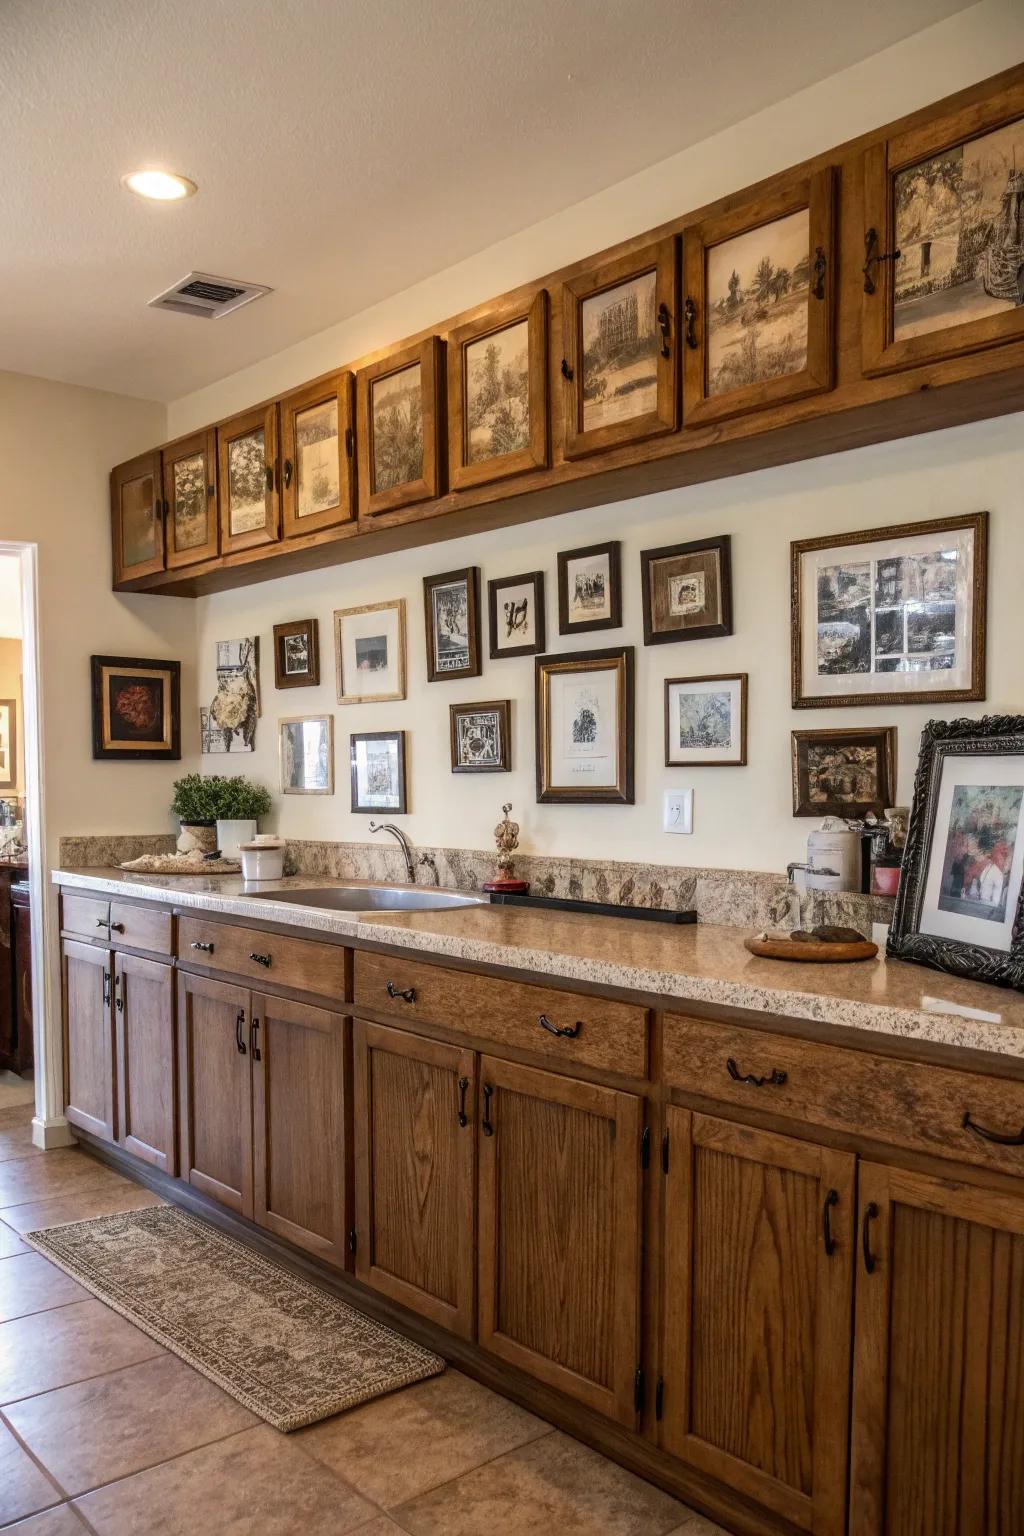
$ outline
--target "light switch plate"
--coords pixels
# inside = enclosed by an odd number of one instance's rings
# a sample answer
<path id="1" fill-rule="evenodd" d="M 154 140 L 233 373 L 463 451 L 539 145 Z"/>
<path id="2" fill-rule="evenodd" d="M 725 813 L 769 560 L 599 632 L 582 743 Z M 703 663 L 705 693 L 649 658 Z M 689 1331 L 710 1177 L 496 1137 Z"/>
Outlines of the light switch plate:
<path id="1" fill-rule="evenodd" d="M 663 831 L 674 834 L 689 835 L 693 833 L 693 789 L 687 789 L 680 791 L 668 791 L 664 792 L 663 813 Z"/>

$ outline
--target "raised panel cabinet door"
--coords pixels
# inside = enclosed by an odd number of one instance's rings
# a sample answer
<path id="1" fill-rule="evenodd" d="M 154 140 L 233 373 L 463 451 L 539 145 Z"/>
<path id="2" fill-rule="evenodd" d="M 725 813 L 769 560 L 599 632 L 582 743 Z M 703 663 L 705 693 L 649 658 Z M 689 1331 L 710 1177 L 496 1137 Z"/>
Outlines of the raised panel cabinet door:
<path id="1" fill-rule="evenodd" d="M 860 1171 L 860 1230 L 856 1305 L 850 1536 L 1019 1536 L 1024 1527 L 1024 1198 L 864 1162 Z"/>
<path id="2" fill-rule="evenodd" d="M 334 528 L 354 520 L 354 382 L 352 373 L 343 372 L 287 395 L 280 403 L 281 443 L 281 499 L 283 539 L 289 539 Z"/>
<path id="3" fill-rule="evenodd" d="M 635 1385 L 640 1359 L 640 1100 L 634 1095 L 485 1057 L 480 1058 L 479 1289 L 479 1343 L 494 1355 L 628 1427 L 636 1425 Z"/>
<path id="4" fill-rule="evenodd" d="M 176 1121 L 176 1059 L 174 1001 L 174 972 L 172 966 L 121 953 L 115 956 L 114 991 L 118 1100 L 118 1142 L 128 1151 L 172 1176 L 177 1170 Z"/>
<path id="5" fill-rule="evenodd" d="M 170 570 L 216 558 L 218 551 L 217 467 L 216 434 L 212 429 L 204 429 L 165 447 L 163 451 L 163 492 L 166 528 L 166 566 Z"/>
<path id="6" fill-rule="evenodd" d="M 248 411 L 217 427 L 217 496 L 219 507 L 221 553 L 226 555 L 278 541 L 280 534 L 280 474 L 278 460 L 278 407 L 275 403 Z"/>
<path id="7" fill-rule="evenodd" d="M 661 1444 L 665 1450 L 815 1536 L 840 1536 L 845 1531 L 855 1184 L 854 1155 L 669 1107 L 666 1191 L 665 1310 Z"/>
<path id="8" fill-rule="evenodd" d="M 249 1045 L 249 991 L 180 971 L 178 975 L 178 1038 L 180 1129 L 180 1176 L 191 1185 L 236 1212 L 251 1218 L 253 1214 L 252 1103 Z"/>
<path id="9" fill-rule="evenodd" d="M 112 1001 L 112 956 L 110 950 L 72 941 L 62 943 L 65 1113 L 68 1122 L 112 1143 L 117 1137 L 117 1119 L 115 1088 L 114 1020 Z"/>
<path id="10" fill-rule="evenodd" d="M 158 449 L 115 467 L 110 476 L 114 585 L 155 574 L 164 570 L 164 510 L 162 490 L 162 456 Z"/>
<path id="11" fill-rule="evenodd" d="M 268 1231 L 342 1268 L 346 1263 L 346 1135 L 348 1086 L 346 1068 L 347 1019 L 329 1011 L 275 997 L 253 994 L 249 1034 L 253 1090 L 254 1219 Z"/>
<path id="12" fill-rule="evenodd" d="M 475 1054 L 471 1051 L 356 1019 L 354 1023 L 356 1252 L 355 1271 L 358 1279 L 465 1338 L 473 1337 L 475 1282 Z"/>

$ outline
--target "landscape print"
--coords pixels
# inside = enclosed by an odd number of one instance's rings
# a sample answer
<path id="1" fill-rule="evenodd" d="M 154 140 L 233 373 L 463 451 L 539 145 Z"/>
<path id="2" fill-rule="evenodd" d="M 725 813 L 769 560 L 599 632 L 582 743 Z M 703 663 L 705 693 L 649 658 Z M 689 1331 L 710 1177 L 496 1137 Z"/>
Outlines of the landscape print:
<path id="1" fill-rule="evenodd" d="M 895 247 L 901 252 L 895 267 L 894 338 L 900 340 L 1011 310 L 1024 304 L 1024 119 L 910 166 L 894 178 Z"/>
<path id="2" fill-rule="evenodd" d="M 203 454 L 198 453 L 175 461 L 173 465 L 173 480 L 174 494 L 173 521 L 175 549 L 180 551 L 204 545 L 207 538 L 207 493 Z"/>
<path id="3" fill-rule="evenodd" d="M 651 271 L 583 300 L 581 308 L 582 349 L 583 429 L 588 431 L 652 412 L 657 408 L 657 359 L 660 342 L 656 319 L 656 271 Z"/>
<path id="4" fill-rule="evenodd" d="M 732 710 L 732 695 L 729 691 L 717 692 L 680 692 L 678 700 L 677 735 L 676 747 L 680 750 L 718 748 L 726 749 L 731 746 L 733 733 Z"/>
<path id="5" fill-rule="evenodd" d="M 297 517 L 302 518 L 332 509 L 340 503 L 338 404 L 335 398 L 296 414 L 295 423 L 297 470 Z"/>
<path id="6" fill-rule="evenodd" d="M 807 362 L 809 275 L 809 211 L 804 209 L 711 247 L 707 254 L 707 394 L 713 396 L 802 371 Z"/>
<path id="7" fill-rule="evenodd" d="M 417 362 L 390 375 L 373 381 L 371 394 L 373 485 L 374 492 L 381 492 L 421 479 L 423 475 L 423 442 L 421 365 Z"/>
<path id="8" fill-rule="evenodd" d="M 939 909 L 1002 925 L 1006 920 L 1010 878 L 1020 826 L 1024 789 L 1019 785 L 986 786 L 960 784 L 953 791 L 938 904 Z"/>
<path id="9" fill-rule="evenodd" d="M 234 535 L 263 529 L 266 521 L 266 458 L 264 432 L 261 427 L 254 431 L 234 439 L 228 445 L 228 484 L 230 516 L 230 533 Z"/>
<path id="10" fill-rule="evenodd" d="M 525 320 L 467 345 L 465 349 L 466 462 L 472 464 L 527 448 L 530 438 L 528 355 L 529 322 Z"/>

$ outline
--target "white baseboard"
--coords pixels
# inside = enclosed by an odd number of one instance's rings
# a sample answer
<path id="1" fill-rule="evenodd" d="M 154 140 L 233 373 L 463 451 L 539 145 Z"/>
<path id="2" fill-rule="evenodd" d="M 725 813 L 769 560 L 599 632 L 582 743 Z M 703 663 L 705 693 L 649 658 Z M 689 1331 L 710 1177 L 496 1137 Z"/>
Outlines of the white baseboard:
<path id="1" fill-rule="evenodd" d="M 76 1144 L 71 1127 L 62 1115 L 48 1120 L 37 1117 L 31 1121 L 32 1143 L 35 1147 L 47 1150 L 72 1146 Z"/>

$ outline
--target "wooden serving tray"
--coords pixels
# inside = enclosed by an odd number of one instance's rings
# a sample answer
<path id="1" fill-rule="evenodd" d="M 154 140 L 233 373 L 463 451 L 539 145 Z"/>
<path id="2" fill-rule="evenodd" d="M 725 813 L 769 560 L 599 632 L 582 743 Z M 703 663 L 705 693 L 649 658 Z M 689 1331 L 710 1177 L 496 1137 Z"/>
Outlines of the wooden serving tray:
<path id="1" fill-rule="evenodd" d="M 857 942 L 832 942 L 795 940 L 787 935 L 748 936 L 744 941 L 745 947 L 754 955 L 764 958 L 807 963 L 839 963 L 872 959 L 878 955 L 878 945 L 865 939 Z"/>

